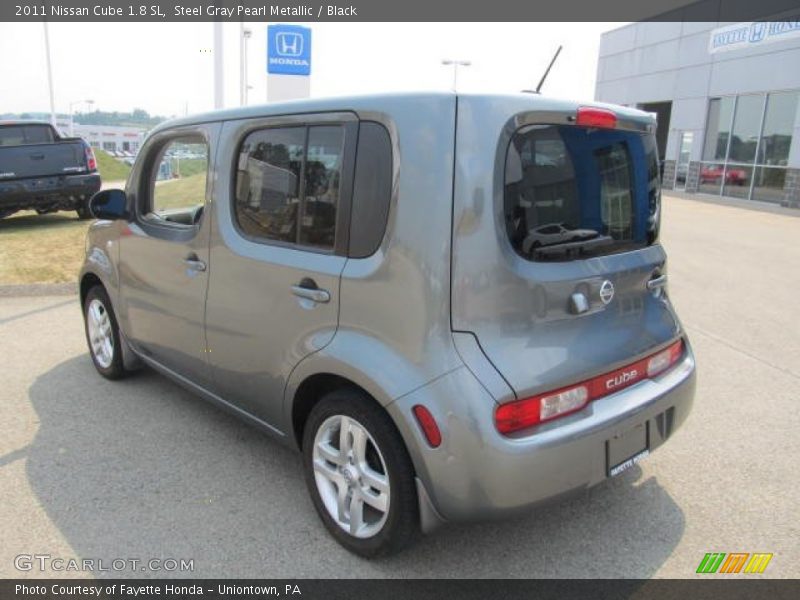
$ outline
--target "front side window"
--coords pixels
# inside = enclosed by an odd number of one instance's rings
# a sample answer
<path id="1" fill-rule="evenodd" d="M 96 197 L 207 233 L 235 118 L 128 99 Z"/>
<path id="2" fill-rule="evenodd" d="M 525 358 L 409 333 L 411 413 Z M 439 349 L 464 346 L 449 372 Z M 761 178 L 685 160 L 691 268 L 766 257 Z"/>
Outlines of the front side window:
<path id="1" fill-rule="evenodd" d="M 522 129 L 513 136 L 507 155 L 504 194 L 507 231 L 513 248 L 525 258 L 538 261 L 575 259 L 614 253 L 643 247 L 654 242 L 657 236 L 659 208 L 658 170 L 655 143 L 652 135 L 613 130 L 589 129 L 571 126 L 537 125 Z"/>
<path id="2" fill-rule="evenodd" d="M 342 165 L 344 134 L 343 127 L 336 125 L 322 125 L 263 129 L 250 133 L 242 144 L 238 158 L 235 192 L 234 215 L 240 230 L 249 237 L 330 250 L 334 247 Z"/>
<path id="3" fill-rule="evenodd" d="M 199 209 L 203 207 L 205 199 L 208 165 L 208 147 L 204 139 L 198 136 L 187 136 L 170 140 L 161 150 L 151 173 L 149 204 L 145 209 L 151 217 L 173 223 L 188 225 L 194 224 L 194 219 L 200 216 Z"/>

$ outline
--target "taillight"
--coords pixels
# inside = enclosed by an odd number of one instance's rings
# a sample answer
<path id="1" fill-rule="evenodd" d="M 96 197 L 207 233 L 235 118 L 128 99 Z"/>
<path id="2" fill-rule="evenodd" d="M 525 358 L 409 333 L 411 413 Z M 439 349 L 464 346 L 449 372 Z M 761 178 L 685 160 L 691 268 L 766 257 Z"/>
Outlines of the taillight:
<path id="1" fill-rule="evenodd" d="M 626 366 L 571 386 L 524 399 L 503 404 L 497 407 L 495 414 L 496 427 L 501 434 L 508 434 L 568 415 L 582 409 L 591 401 L 621 390 L 647 378 L 655 377 L 675 364 L 683 356 L 684 345 L 683 340 L 679 340 L 662 351 Z"/>
<path id="2" fill-rule="evenodd" d="M 592 107 L 578 107 L 575 121 L 578 126 L 589 127 L 614 129 L 617 125 L 617 116 L 611 110 Z"/>
<path id="3" fill-rule="evenodd" d="M 441 433 L 433 416 L 425 406 L 419 405 L 415 405 L 412 410 L 418 423 L 431 447 L 436 448 L 440 445 L 442 440 Z"/>
<path id="4" fill-rule="evenodd" d="M 88 171 L 93 171 L 97 170 L 97 162 L 92 147 L 86 144 L 85 149 L 85 155 L 86 163 Z"/>

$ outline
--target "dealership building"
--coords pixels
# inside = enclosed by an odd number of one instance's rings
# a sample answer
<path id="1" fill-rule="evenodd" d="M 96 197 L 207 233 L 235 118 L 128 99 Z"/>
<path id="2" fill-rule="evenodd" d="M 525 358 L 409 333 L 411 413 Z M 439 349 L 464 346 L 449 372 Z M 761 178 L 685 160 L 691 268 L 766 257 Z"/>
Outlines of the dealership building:
<path id="1" fill-rule="evenodd" d="M 600 45 L 596 90 L 596 100 L 637 107 L 656 114 L 658 121 L 658 147 L 664 163 L 663 187 L 693 193 L 712 194 L 800 207 L 800 20 L 786 20 L 771 22 L 733 23 L 649 22 L 634 23 L 603 34 Z"/>
<path id="2" fill-rule="evenodd" d="M 111 153 L 123 153 L 131 155 L 136 155 L 145 138 L 147 131 L 143 128 L 124 126 L 96 125 L 86 125 L 77 123 L 71 124 L 68 118 L 57 118 L 56 127 L 66 135 L 72 135 L 83 138 L 94 148 L 99 148 Z"/>

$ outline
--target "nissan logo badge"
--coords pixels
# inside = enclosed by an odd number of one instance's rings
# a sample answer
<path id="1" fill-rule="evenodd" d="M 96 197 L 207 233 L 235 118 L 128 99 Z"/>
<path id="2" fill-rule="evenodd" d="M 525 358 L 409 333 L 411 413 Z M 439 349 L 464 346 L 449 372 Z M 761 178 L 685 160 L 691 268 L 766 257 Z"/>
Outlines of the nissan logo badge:
<path id="1" fill-rule="evenodd" d="M 612 300 L 615 292 L 613 284 L 609 280 L 605 280 L 602 284 L 599 292 L 600 298 L 604 305 L 608 305 Z"/>

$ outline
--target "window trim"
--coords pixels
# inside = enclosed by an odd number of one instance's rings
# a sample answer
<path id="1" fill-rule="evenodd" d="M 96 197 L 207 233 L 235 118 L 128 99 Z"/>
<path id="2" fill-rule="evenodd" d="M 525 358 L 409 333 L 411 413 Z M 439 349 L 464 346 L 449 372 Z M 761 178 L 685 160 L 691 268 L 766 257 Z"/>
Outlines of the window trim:
<path id="1" fill-rule="evenodd" d="M 186 242 L 196 237 L 205 219 L 209 203 L 208 199 L 212 182 L 212 147 L 209 132 L 202 125 L 165 130 L 154 135 L 142 150 L 146 153 L 143 160 L 133 205 L 133 218 L 150 236 Z M 156 178 L 156 167 L 168 145 L 179 138 L 194 137 L 202 138 L 206 146 L 208 155 L 207 160 L 206 183 L 203 198 L 203 214 L 197 223 L 189 225 L 161 220 L 157 221 L 147 216 L 153 211 L 143 211 L 145 205 L 152 207 L 152 199 Z"/>
<path id="2" fill-rule="evenodd" d="M 253 243 L 318 254 L 347 256 L 349 244 L 349 229 L 352 205 L 352 198 L 359 120 L 355 114 L 348 112 L 332 112 L 330 113 L 313 113 L 268 117 L 254 121 L 238 132 L 231 163 L 228 208 L 233 229 L 239 237 Z M 339 190 L 339 204 L 337 208 L 334 245 L 330 249 L 321 247 L 250 235 L 242 230 L 236 214 L 236 186 L 238 174 L 238 162 L 242 147 L 248 136 L 255 132 L 264 130 L 303 127 L 305 131 L 304 153 L 300 177 L 300 205 L 298 209 L 301 218 L 305 205 L 305 174 L 307 159 L 309 129 L 314 126 L 342 126 L 344 138 Z M 297 240 L 299 240 L 300 222 L 298 217 Z"/>

